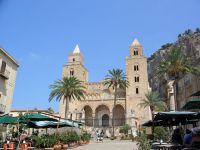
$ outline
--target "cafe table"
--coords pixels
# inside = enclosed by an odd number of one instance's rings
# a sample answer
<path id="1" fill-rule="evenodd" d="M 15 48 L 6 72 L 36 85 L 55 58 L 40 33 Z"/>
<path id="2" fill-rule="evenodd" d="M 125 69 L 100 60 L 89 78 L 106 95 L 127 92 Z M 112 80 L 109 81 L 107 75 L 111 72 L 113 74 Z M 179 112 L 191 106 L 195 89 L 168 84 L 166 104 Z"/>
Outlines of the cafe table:
<path id="1" fill-rule="evenodd" d="M 170 143 L 153 143 L 152 146 L 153 149 L 156 150 L 181 150 L 182 149 L 182 145 L 178 144 Z"/>

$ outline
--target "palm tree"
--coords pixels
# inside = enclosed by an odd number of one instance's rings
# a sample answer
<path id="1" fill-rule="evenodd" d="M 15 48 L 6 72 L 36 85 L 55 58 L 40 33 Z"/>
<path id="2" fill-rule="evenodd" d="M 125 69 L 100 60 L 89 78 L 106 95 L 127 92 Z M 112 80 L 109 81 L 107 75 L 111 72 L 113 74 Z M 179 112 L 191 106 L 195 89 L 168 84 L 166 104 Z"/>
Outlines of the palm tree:
<path id="1" fill-rule="evenodd" d="M 166 109 L 167 107 L 165 103 L 162 98 L 161 99 L 158 92 L 149 92 L 145 94 L 145 99 L 142 99 L 142 102 L 138 104 L 140 107 L 147 108 L 145 107 L 150 107 L 151 114 L 152 118 L 152 123 L 154 119 L 154 112 L 157 111 L 162 111 Z M 154 133 L 154 125 L 153 123 L 152 130 L 152 136 Z"/>
<path id="2" fill-rule="evenodd" d="M 117 96 L 118 90 L 119 88 L 124 89 L 129 86 L 129 83 L 127 79 L 125 73 L 124 75 L 123 70 L 119 69 L 111 69 L 113 70 L 108 70 L 108 73 L 110 73 L 106 76 L 104 85 L 108 87 L 109 88 L 113 88 L 114 92 L 114 103 L 112 112 L 113 112 L 116 105 Z M 115 114 L 113 113 L 112 120 L 113 136 L 114 138 L 114 116 Z M 125 102 L 125 114 L 126 112 L 126 100 Z"/>
<path id="3" fill-rule="evenodd" d="M 181 49 L 173 49 L 168 53 L 167 57 L 162 60 L 159 65 L 156 73 L 159 77 L 163 76 L 167 76 L 167 80 L 174 80 L 174 84 L 173 87 L 175 92 L 175 99 L 176 98 L 177 83 L 178 80 L 181 76 L 187 74 L 185 73 L 190 73 L 194 74 L 199 72 L 197 68 L 193 67 L 192 66 L 192 62 L 190 58 L 185 56 L 182 52 Z M 175 108 L 176 110 L 176 105 L 177 104 L 175 103 Z M 176 102 L 176 99 L 175 100 L 175 101 Z"/>
<path id="4" fill-rule="evenodd" d="M 52 90 L 49 96 L 49 101 L 51 101 L 55 96 L 56 100 L 60 100 L 59 101 L 63 99 L 63 103 L 66 102 L 65 109 L 65 118 L 69 117 L 68 116 L 69 106 L 69 101 L 70 103 L 72 99 L 75 100 L 80 100 L 85 99 L 85 88 L 82 84 L 77 78 L 73 77 L 65 77 L 61 80 L 58 80 L 54 82 L 54 84 L 49 86 Z"/>

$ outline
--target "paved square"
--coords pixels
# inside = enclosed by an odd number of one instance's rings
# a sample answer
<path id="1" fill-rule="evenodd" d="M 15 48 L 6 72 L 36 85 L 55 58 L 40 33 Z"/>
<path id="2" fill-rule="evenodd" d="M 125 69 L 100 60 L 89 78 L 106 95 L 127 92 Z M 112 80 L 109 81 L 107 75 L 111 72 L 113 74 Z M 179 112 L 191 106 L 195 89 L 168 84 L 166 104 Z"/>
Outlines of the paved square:
<path id="1" fill-rule="evenodd" d="M 91 141 L 88 145 L 82 146 L 77 147 L 79 148 L 75 148 L 75 150 L 137 150 L 136 142 L 129 141 L 125 141 L 115 140 L 114 141 L 108 140 L 104 140 L 103 142 L 99 142 Z"/>

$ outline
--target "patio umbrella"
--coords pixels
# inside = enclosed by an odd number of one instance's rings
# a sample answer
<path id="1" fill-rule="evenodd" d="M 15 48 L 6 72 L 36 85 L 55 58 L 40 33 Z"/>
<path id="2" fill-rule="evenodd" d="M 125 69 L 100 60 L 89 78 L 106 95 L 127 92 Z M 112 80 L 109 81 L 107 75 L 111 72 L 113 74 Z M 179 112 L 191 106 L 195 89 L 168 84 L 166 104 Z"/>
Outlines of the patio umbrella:
<path id="1" fill-rule="evenodd" d="M 66 119 L 60 119 L 60 123 L 61 122 L 65 123 L 71 126 L 72 127 L 79 127 L 83 124 L 82 123 L 74 120 Z"/>
<path id="2" fill-rule="evenodd" d="M 23 116 L 22 118 L 26 120 L 33 121 L 58 121 L 58 120 L 44 115 L 37 113 L 31 113 L 33 114 L 28 114 Z"/>
<path id="3" fill-rule="evenodd" d="M 5 116 L 1 116 L 0 119 L 0 124 L 14 124 L 18 123 L 18 118 L 17 117 L 13 117 L 8 115 L 3 115 Z"/>
<path id="4" fill-rule="evenodd" d="M 195 100 L 188 101 L 182 108 L 182 110 L 200 110 L 200 99 L 193 99 Z"/>
<path id="5" fill-rule="evenodd" d="M 181 121 L 182 122 L 178 121 L 160 120 L 154 121 L 154 122 L 151 120 L 148 121 L 141 125 L 144 126 L 149 127 L 153 126 L 154 123 L 154 126 L 165 126 L 163 127 L 175 126 L 179 125 L 181 123 L 183 125 L 189 124 L 193 124 L 199 121 L 197 120 L 199 119 L 197 119 L 193 120 Z"/>
<path id="6" fill-rule="evenodd" d="M 60 127 L 58 128 L 65 127 L 72 127 L 72 126 L 64 122 L 60 122 L 48 121 L 39 121 L 35 122 L 30 122 L 26 125 L 29 127 L 34 128 L 55 128 Z"/>
<path id="7" fill-rule="evenodd" d="M 26 125 L 27 121 L 21 118 L 11 116 L 7 114 L 5 115 L 0 117 L 0 124 L 11 124 L 24 123 L 25 123 Z"/>
<path id="8" fill-rule="evenodd" d="M 190 97 L 195 96 L 200 96 L 200 91 L 196 91 L 198 92 L 192 94 L 191 96 L 190 94 Z"/>
<path id="9" fill-rule="evenodd" d="M 160 119 L 165 126 L 166 123 L 166 126 L 172 126 L 182 124 L 182 125 L 187 124 L 192 124 L 196 122 L 197 122 L 200 117 L 200 114 L 196 112 L 192 112 L 178 111 L 180 112 L 176 111 L 178 112 L 160 112 L 155 116 L 154 121 L 159 121 Z"/>

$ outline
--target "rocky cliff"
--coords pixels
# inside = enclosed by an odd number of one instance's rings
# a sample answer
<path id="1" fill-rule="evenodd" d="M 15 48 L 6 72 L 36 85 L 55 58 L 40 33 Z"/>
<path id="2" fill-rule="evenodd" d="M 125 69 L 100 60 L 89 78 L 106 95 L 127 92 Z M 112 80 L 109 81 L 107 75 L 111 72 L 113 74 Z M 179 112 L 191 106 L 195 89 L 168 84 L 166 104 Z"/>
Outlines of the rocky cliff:
<path id="1" fill-rule="evenodd" d="M 200 67 L 200 30 L 198 27 L 195 32 L 193 32 L 190 30 L 188 30 L 183 33 L 178 35 L 177 41 L 174 43 L 168 43 L 164 45 L 152 55 L 148 58 L 148 76 L 150 85 L 153 91 L 159 91 L 162 97 L 166 97 L 166 80 L 159 78 L 157 78 L 155 73 L 160 61 L 164 58 L 171 49 L 176 48 L 180 48 L 184 54 L 192 58 L 193 61 L 194 59 L 194 65 L 196 65 Z"/>

